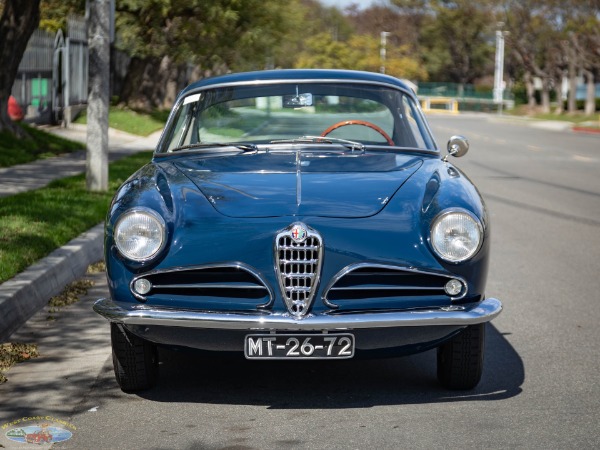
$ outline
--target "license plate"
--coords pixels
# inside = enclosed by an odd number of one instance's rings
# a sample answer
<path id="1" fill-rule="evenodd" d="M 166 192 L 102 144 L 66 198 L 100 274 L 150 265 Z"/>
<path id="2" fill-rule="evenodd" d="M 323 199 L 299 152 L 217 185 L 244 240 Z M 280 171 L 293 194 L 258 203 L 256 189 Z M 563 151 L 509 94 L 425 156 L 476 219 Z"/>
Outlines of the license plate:
<path id="1" fill-rule="evenodd" d="M 350 334 L 324 334 L 320 335 L 308 334 L 258 334 L 245 336 L 245 358 L 250 359 L 347 359 L 354 357 L 354 336 Z"/>

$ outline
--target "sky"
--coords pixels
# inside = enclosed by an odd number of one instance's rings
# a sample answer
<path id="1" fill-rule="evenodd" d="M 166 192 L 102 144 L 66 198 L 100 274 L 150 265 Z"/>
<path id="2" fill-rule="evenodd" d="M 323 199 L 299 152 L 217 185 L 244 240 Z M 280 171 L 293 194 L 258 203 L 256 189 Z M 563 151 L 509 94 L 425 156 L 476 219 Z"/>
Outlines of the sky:
<path id="1" fill-rule="evenodd" d="M 390 3 L 386 0 L 319 0 L 323 5 L 328 6 L 335 6 L 342 10 L 351 5 L 352 4 L 358 4 L 359 8 L 363 9 L 375 4 L 386 4 Z"/>

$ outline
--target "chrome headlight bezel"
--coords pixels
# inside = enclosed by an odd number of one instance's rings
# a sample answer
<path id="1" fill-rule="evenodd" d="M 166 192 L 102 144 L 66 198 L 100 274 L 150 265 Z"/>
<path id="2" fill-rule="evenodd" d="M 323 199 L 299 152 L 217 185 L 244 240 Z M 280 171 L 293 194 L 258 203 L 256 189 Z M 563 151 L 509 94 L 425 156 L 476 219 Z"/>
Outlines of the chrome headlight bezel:
<path id="1" fill-rule="evenodd" d="M 436 216 L 431 223 L 429 233 L 429 242 L 435 254 L 444 261 L 455 264 L 460 264 L 473 258 L 478 252 L 483 244 L 484 230 L 482 223 L 477 217 L 467 210 L 456 208 L 443 211 Z M 450 249 L 451 245 L 447 243 L 452 234 L 450 230 L 456 232 L 454 240 L 462 240 L 463 248 L 466 239 L 467 247 L 454 255 Z M 455 231 L 462 226 L 463 230 Z M 453 247 L 457 248 L 457 244 Z"/>
<path id="2" fill-rule="evenodd" d="M 114 244 L 119 254 L 130 261 L 141 262 L 146 262 L 151 260 L 161 253 L 166 244 L 167 239 L 166 224 L 161 215 L 150 208 L 136 207 L 128 210 L 121 214 L 114 226 L 113 233 L 113 238 Z M 130 250 L 126 244 L 127 239 L 131 240 L 135 238 L 135 231 L 131 231 L 137 226 L 139 231 L 145 227 L 144 233 L 138 233 L 138 238 L 155 241 L 152 243 L 145 242 L 141 247 L 143 248 L 148 247 L 142 252 L 136 253 Z M 129 230 L 129 237 L 123 237 Z M 123 227 L 129 227 L 129 229 L 123 229 Z M 146 225 L 142 222 L 146 220 Z"/>

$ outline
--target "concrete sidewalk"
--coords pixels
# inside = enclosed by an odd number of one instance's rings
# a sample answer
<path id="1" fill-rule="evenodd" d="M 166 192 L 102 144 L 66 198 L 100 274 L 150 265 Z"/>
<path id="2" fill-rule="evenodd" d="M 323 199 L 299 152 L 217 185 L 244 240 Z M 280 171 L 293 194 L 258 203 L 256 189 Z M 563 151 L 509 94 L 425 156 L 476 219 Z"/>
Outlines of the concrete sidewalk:
<path id="1" fill-rule="evenodd" d="M 103 225 L 99 224 L 52 253 L 10 280 L 0 284 L 0 342 L 4 342 L 34 314 L 46 305 L 50 298 L 60 293 L 67 284 L 84 275 L 89 264 L 102 260 L 103 234 Z M 41 160 L 26 164 L 0 169 L 0 196 L 8 196 L 46 186 L 50 181 L 86 172 L 86 154 L 83 150 L 72 154 Z M 109 130 L 109 159 L 114 160 L 137 152 L 154 149 L 162 132 L 157 132 L 147 137 L 141 137 L 114 130 Z M 86 127 L 81 125 L 73 125 L 69 128 L 51 128 L 44 130 L 81 143 L 85 149 Z"/>
<path id="2" fill-rule="evenodd" d="M 23 363 L 15 365 L 6 374 L 8 382 L 0 385 L 0 426 L 13 421 L 21 419 L 23 426 L 34 425 L 35 421 L 29 421 L 22 418 L 43 417 L 52 417 L 70 422 L 74 412 L 86 411 L 96 405 L 88 405 L 87 394 L 98 383 L 98 376 L 112 370 L 109 326 L 104 318 L 92 312 L 92 305 L 97 298 L 106 295 L 107 284 L 104 272 L 84 275 L 85 279 L 92 281 L 94 285 L 74 304 L 54 310 L 46 306 L 41 308 L 10 337 L 13 342 L 36 344 L 40 356 Z M 27 448 L 27 445 L 14 442 L 5 437 L 6 430 L 0 430 L 0 449 L 14 449 Z M 33 448 L 56 448 L 56 445 L 39 445 Z M 114 391 L 118 388 L 115 382 L 108 388 Z"/>
<path id="3" fill-rule="evenodd" d="M 0 197 L 8 196 L 46 186 L 51 181 L 85 172 L 86 168 L 86 153 L 84 149 L 86 145 L 86 125 L 72 124 L 69 128 L 51 127 L 43 130 L 70 140 L 82 143 L 82 150 L 61 156 L 38 160 L 33 162 L 0 169 Z M 160 136 L 160 131 L 152 134 L 146 138 L 111 129 L 109 133 L 109 160 L 113 161 L 130 154 L 145 150 L 154 149 Z"/>

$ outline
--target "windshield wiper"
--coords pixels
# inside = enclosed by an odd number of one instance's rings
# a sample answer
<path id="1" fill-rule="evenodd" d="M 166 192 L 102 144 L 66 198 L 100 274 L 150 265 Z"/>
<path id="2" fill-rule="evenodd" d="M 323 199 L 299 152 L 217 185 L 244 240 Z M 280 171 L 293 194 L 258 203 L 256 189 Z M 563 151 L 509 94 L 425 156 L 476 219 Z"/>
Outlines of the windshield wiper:
<path id="1" fill-rule="evenodd" d="M 168 152 L 175 152 L 183 150 L 210 148 L 217 148 L 232 147 L 243 151 L 244 152 L 258 152 L 258 146 L 252 143 L 203 143 L 200 142 L 177 147 Z"/>
<path id="2" fill-rule="evenodd" d="M 365 145 L 359 142 L 344 139 L 322 136 L 313 136 L 307 135 L 305 136 L 301 136 L 297 138 L 276 140 L 270 142 L 274 144 L 283 143 L 327 143 L 331 144 L 336 143 L 342 144 L 353 151 L 356 150 L 365 151 Z"/>

